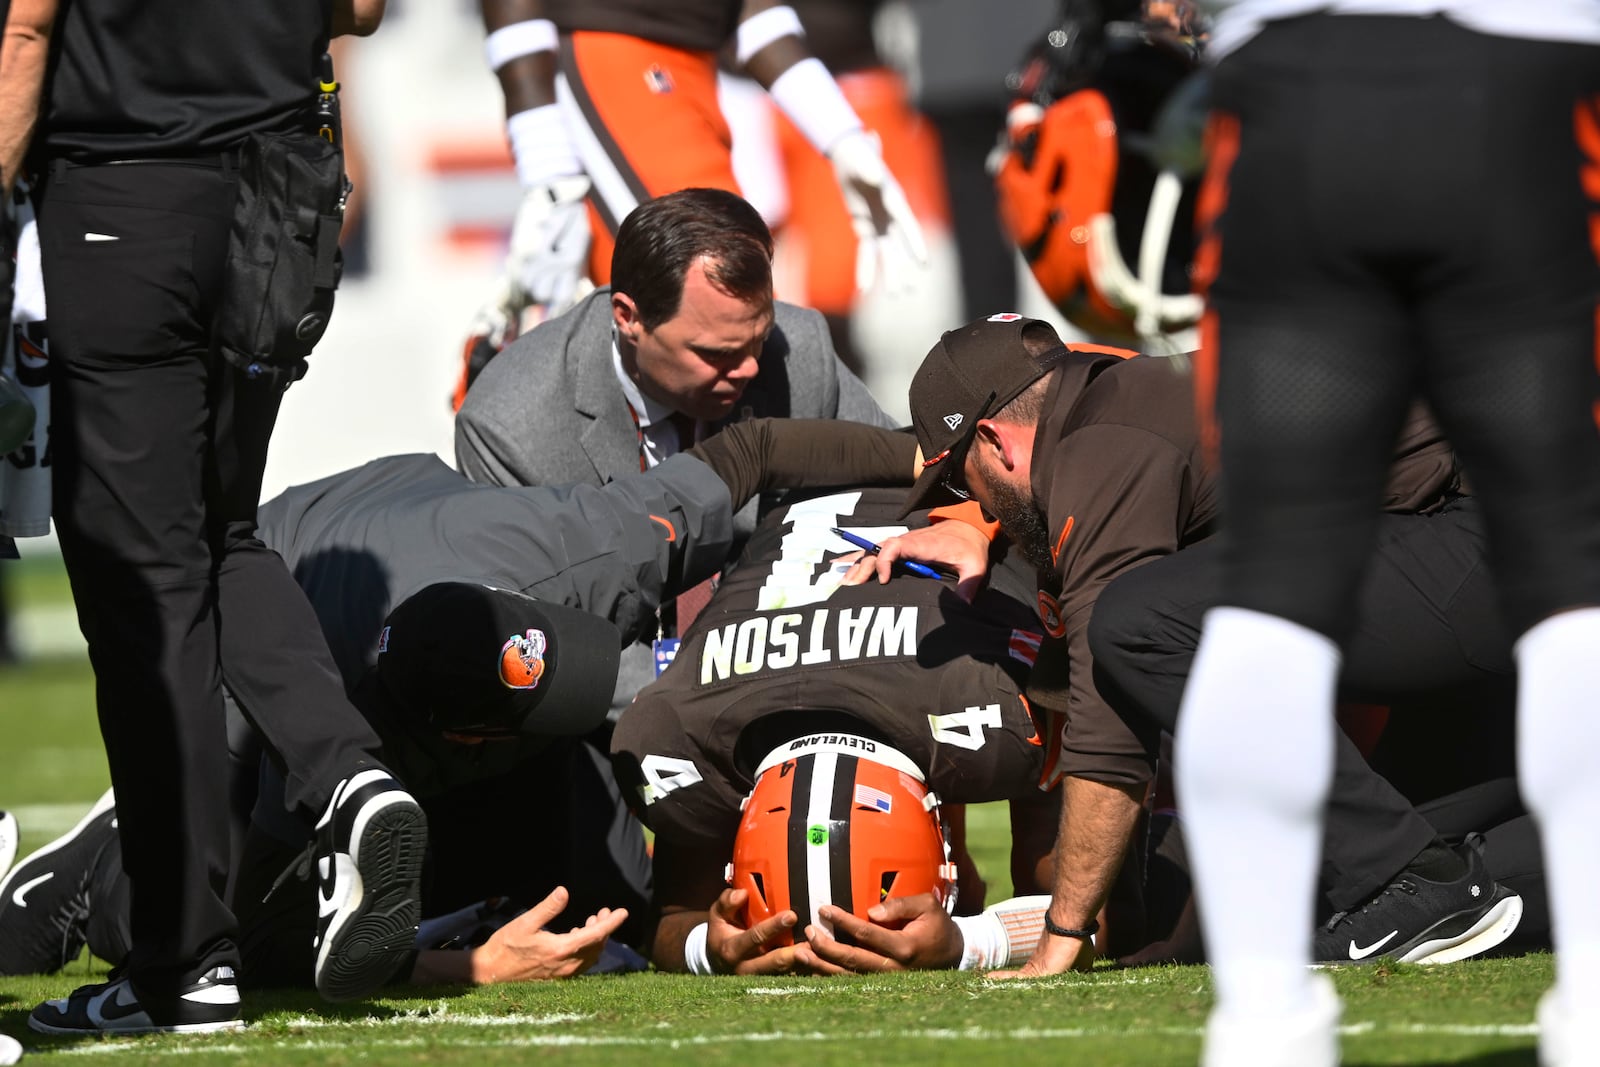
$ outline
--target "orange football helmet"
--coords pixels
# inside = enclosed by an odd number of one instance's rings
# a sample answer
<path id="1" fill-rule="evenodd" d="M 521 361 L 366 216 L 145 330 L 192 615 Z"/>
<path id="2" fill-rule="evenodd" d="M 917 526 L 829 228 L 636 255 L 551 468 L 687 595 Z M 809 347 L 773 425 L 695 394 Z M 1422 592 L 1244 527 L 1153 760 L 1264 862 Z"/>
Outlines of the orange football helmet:
<path id="1" fill-rule="evenodd" d="M 992 163 L 1002 224 L 1022 253 L 1043 291 L 1069 321 L 1097 339 L 1160 351 L 1188 350 L 1204 305 L 1192 290 L 1187 272 L 1194 248 L 1193 213 L 1200 166 L 1197 155 L 1174 144 L 1190 113 L 1204 115 L 1203 82 L 1189 77 L 1199 68 L 1197 44 L 1162 25 L 1131 21 L 1107 24 L 1096 48 L 1084 44 L 1086 32 L 1054 30 L 1009 80 L 1017 95 L 1008 113 L 1006 133 Z"/>
<path id="2" fill-rule="evenodd" d="M 883 743 L 851 734 L 811 734 L 780 745 L 758 766 L 754 789 L 746 799 L 727 879 L 732 887 L 748 890 L 745 920 L 750 926 L 789 908 L 799 915 L 798 935 L 808 922 L 833 932 L 817 912 L 826 903 L 863 917 L 871 906 L 885 899 L 931 893 L 948 909 L 955 907 L 955 873 L 939 816 L 937 796 L 926 788 L 924 775 L 907 756 Z"/>

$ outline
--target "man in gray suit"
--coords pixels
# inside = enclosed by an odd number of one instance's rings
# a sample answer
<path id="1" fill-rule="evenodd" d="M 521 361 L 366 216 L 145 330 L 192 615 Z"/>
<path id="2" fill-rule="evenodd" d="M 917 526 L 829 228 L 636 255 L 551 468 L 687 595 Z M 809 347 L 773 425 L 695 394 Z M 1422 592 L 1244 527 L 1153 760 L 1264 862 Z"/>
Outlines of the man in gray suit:
<path id="1" fill-rule="evenodd" d="M 838 418 L 892 428 L 893 424 L 864 386 L 835 356 L 822 315 L 772 300 L 772 236 L 759 216 L 742 198 L 718 189 L 686 189 L 651 200 L 630 213 L 619 230 L 612 266 L 613 286 L 596 291 L 567 313 L 538 326 L 488 363 L 468 392 L 456 422 L 456 466 L 475 482 L 506 485 L 599 484 L 650 467 L 728 423 L 752 417 Z"/>
<path id="2" fill-rule="evenodd" d="M 471 385 L 455 424 L 457 467 L 474 482 L 503 485 L 600 484 L 647 469 L 730 423 L 754 417 L 838 418 L 892 429 L 894 423 L 834 352 L 821 314 L 772 300 L 772 235 L 757 212 L 738 196 L 718 189 L 690 188 L 647 201 L 629 214 L 617 233 L 610 288 L 597 290 L 570 311 L 537 327 L 490 361 Z M 647 646 L 625 651 L 614 704 L 619 711 L 655 673 L 655 661 Z M 756 526 L 755 500 L 735 518 L 736 549 Z M 670 614 L 660 629 L 674 632 Z"/>

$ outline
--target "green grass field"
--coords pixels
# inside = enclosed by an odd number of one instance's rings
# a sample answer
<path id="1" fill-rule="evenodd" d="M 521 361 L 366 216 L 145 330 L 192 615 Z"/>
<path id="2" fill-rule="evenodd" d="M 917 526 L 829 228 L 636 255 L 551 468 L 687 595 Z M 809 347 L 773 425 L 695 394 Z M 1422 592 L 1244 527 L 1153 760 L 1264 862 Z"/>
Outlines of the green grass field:
<path id="1" fill-rule="evenodd" d="M 0 979 L 0 1031 L 18 1037 L 34 1056 L 116 1063 L 383 1064 L 569 1063 L 586 1065 L 692 1061 L 702 1067 L 724 1064 L 1008 1064 L 1182 1065 L 1195 1063 L 1210 984 L 1204 968 L 1108 969 L 1028 983 L 992 982 L 978 975 L 946 973 L 843 979 L 710 979 L 651 974 L 470 990 L 435 989 L 354 1006 L 326 1006 L 314 994 L 282 993 L 246 998 L 247 1030 L 214 1037 L 155 1037 L 79 1041 L 46 1039 L 27 1031 L 25 1018 L 34 1004 L 104 972 L 87 958 L 59 976 Z M 1334 973 L 1346 1005 L 1344 1046 L 1346 1064 L 1534 1065 L 1534 1004 L 1552 976 L 1549 956 L 1435 967 L 1379 965 Z M 68 827 L 108 784 L 93 713 L 91 675 L 85 660 L 68 656 L 0 670 L 0 806 L 18 813 L 26 853 Z M 1004 809 L 986 805 L 968 816 L 975 850 L 995 900 L 1006 894 Z M 60 603 L 66 585 L 48 562 L 25 561 L 9 584 L 13 602 L 34 609 Z"/>

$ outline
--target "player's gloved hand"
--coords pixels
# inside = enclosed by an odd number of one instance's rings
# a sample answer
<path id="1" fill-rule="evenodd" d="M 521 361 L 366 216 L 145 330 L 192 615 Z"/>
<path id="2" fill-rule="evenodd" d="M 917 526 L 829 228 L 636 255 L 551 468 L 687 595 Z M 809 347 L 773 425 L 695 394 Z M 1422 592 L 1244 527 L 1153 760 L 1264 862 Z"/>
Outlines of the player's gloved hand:
<path id="1" fill-rule="evenodd" d="M 516 337 L 527 299 L 503 271 L 497 278 L 486 302 L 475 313 L 462 353 L 461 370 L 451 398 L 452 411 L 459 411 L 471 386 L 488 362 Z"/>
<path id="2" fill-rule="evenodd" d="M 526 303 L 543 305 L 550 316 L 562 313 L 576 301 L 586 265 L 591 239 L 585 199 L 591 187 L 588 177 L 572 174 L 528 187 L 517 212 L 512 229 L 505 272 Z"/>
<path id="3" fill-rule="evenodd" d="M 707 954 L 715 971 L 726 974 L 787 974 L 793 971 L 795 950 L 791 945 L 774 945 L 779 936 L 791 932 L 799 918 L 793 910 L 786 910 L 746 929 L 744 909 L 748 894 L 744 889 L 725 889 L 709 909 L 706 943 Z"/>
<path id="4" fill-rule="evenodd" d="M 856 285 L 860 292 L 870 291 L 879 281 L 901 291 L 912 283 L 911 266 L 926 266 L 928 255 L 922 231 L 899 185 L 885 165 L 877 136 L 865 130 L 856 130 L 841 137 L 828 151 L 858 242 Z"/>
<path id="5" fill-rule="evenodd" d="M 543 900 L 496 931 L 484 945 L 472 950 L 472 979 L 477 985 L 497 982 L 542 980 L 571 977 L 585 972 L 598 960 L 607 940 L 629 916 L 626 909 L 602 909 L 587 919 L 584 925 L 565 933 L 555 933 L 544 928 L 568 906 L 569 894 L 565 887 L 557 887 Z"/>
<path id="6" fill-rule="evenodd" d="M 876 904 L 867 912 L 870 922 L 829 904 L 819 908 L 818 916 L 855 940 L 855 946 L 843 943 L 815 924 L 806 926 L 807 941 L 795 947 L 797 969 L 817 974 L 868 973 L 899 970 L 955 968 L 961 961 L 964 939 L 959 927 L 932 894 L 895 898 Z"/>

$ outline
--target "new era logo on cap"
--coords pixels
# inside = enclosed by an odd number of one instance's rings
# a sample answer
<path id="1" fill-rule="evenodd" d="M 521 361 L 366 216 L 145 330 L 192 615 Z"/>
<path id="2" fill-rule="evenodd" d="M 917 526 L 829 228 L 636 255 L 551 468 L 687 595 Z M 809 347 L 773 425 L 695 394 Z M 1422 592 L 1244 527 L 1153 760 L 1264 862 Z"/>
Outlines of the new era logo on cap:
<path id="1" fill-rule="evenodd" d="M 912 380 L 909 396 L 912 419 L 925 465 L 907 500 L 907 509 L 947 502 L 938 498 L 941 485 L 948 495 L 961 495 L 961 470 L 979 422 L 994 415 L 1050 370 L 1066 352 L 1050 324 L 1011 312 L 990 315 L 944 334 L 928 353 Z"/>

